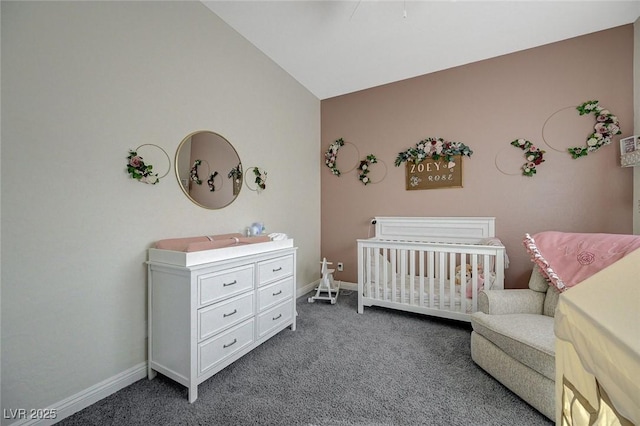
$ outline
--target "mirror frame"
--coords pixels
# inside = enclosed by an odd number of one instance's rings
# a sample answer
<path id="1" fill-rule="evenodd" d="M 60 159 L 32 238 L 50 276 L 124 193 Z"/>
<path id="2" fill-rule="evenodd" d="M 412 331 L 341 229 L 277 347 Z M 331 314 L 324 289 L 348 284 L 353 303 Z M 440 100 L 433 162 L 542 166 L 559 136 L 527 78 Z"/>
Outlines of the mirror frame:
<path id="1" fill-rule="evenodd" d="M 182 139 L 176 150 L 174 161 L 175 174 L 180 188 L 187 198 L 192 202 L 198 206 L 210 210 L 217 210 L 228 206 L 235 201 L 238 197 L 244 184 L 244 172 L 242 173 L 240 182 L 237 193 L 225 204 L 220 206 L 212 207 L 203 204 L 202 202 L 198 201 L 192 197 L 187 188 L 185 188 L 181 180 L 179 166 L 179 155 L 185 143 L 190 142 L 193 136 L 200 133 L 209 133 L 218 137 L 227 143 L 237 158 L 239 166 L 243 164 L 238 153 L 234 146 L 222 135 L 216 132 L 208 130 L 199 130 L 190 133 Z"/>

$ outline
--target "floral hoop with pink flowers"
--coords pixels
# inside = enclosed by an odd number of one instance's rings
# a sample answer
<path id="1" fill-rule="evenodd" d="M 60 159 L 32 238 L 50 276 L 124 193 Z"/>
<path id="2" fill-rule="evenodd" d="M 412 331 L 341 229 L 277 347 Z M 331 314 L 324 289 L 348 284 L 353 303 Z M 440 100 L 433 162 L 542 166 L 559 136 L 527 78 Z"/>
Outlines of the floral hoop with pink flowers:
<path id="1" fill-rule="evenodd" d="M 594 132 L 586 139 L 586 146 L 569 148 L 568 150 L 573 159 L 588 155 L 589 152 L 594 152 L 603 146 L 610 144 L 614 135 L 621 134 L 618 118 L 608 110 L 598 105 L 598 100 L 593 100 L 584 103 L 577 107 L 579 115 L 592 114 L 596 115 L 596 123 L 594 126 Z"/>
<path id="2" fill-rule="evenodd" d="M 337 167 L 338 152 L 340 148 L 347 144 L 351 145 L 355 149 L 357 157 L 359 157 L 359 152 L 357 147 L 353 144 L 349 142 L 345 142 L 343 138 L 339 138 L 329 146 L 328 150 L 324 153 L 325 160 L 325 164 L 331 171 L 333 175 L 338 176 L 342 174 L 351 172 L 357 167 L 357 163 L 353 165 L 350 169 L 345 172 L 341 172 Z"/>
<path id="3" fill-rule="evenodd" d="M 622 134 L 618 118 L 607 109 L 603 107 L 599 106 L 598 100 L 590 100 L 576 107 L 580 116 L 589 114 L 593 114 L 596 118 L 594 128 L 594 132 L 587 137 L 585 146 L 571 147 L 566 149 L 574 160 L 575 159 L 585 156 L 612 142 L 613 136 Z M 555 148 L 545 139 L 545 128 L 550 119 L 556 114 L 561 111 L 572 107 L 566 107 L 553 114 L 546 120 L 542 130 L 543 139 L 548 146 L 557 151 L 564 151 Z"/>
<path id="4" fill-rule="evenodd" d="M 143 183 L 150 184 L 157 184 L 161 178 L 165 177 L 169 173 L 171 160 L 165 150 L 158 146 L 153 144 L 144 144 L 139 146 L 134 150 L 129 150 L 129 154 L 127 158 L 127 171 L 131 178 L 135 179 Z M 161 176 L 158 176 L 158 173 L 153 173 L 153 165 L 145 162 L 138 152 L 143 146 L 150 146 L 159 149 L 167 158 L 169 165 L 168 171 Z"/>
<path id="5" fill-rule="evenodd" d="M 533 145 L 530 141 L 523 139 L 518 139 L 511 142 L 511 145 L 521 148 L 524 152 L 525 157 L 526 161 L 522 167 L 522 174 L 526 176 L 531 177 L 537 173 L 536 167 L 546 160 L 544 160 L 543 155 L 547 152 L 540 149 Z"/>

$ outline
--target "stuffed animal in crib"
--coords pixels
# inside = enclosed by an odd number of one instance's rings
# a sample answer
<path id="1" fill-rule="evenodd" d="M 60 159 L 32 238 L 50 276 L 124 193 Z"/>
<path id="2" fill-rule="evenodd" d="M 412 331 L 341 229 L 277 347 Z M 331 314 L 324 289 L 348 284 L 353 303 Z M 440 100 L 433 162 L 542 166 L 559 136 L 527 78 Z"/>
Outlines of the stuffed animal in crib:
<path id="1" fill-rule="evenodd" d="M 466 290 L 466 295 L 467 299 L 472 297 L 473 289 L 471 285 L 472 272 L 472 268 L 470 264 L 465 264 L 465 277 L 467 285 Z M 477 291 L 484 289 L 485 276 L 482 265 L 478 265 Z M 457 265 L 456 270 L 455 281 L 456 285 L 461 285 L 461 275 L 462 265 Z M 495 272 L 490 271 L 488 274 L 490 284 L 494 283 L 495 277 Z"/>
<path id="2" fill-rule="evenodd" d="M 457 265 L 455 271 L 455 282 L 456 286 L 461 284 L 462 272 L 463 265 Z M 468 282 L 471 278 L 471 274 L 472 268 L 470 264 L 466 264 L 464 265 L 465 271 L 465 281 Z M 481 270 L 480 268 L 479 266 L 479 270 Z"/>

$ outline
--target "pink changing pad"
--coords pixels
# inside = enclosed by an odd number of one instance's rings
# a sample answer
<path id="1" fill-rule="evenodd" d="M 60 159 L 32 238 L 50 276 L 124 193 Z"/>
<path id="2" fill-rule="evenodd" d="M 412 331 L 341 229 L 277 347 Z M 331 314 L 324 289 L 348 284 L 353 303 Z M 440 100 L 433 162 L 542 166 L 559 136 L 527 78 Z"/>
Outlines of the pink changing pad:
<path id="1" fill-rule="evenodd" d="M 166 239 L 157 241 L 154 248 L 175 251 L 190 252 L 215 249 L 241 244 L 248 244 L 272 241 L 269 236 L 246 237 L 239 233 L 231 233 L 229 234 L 224 234 L 209 236 L 188 237 L 184 238 Z"/>

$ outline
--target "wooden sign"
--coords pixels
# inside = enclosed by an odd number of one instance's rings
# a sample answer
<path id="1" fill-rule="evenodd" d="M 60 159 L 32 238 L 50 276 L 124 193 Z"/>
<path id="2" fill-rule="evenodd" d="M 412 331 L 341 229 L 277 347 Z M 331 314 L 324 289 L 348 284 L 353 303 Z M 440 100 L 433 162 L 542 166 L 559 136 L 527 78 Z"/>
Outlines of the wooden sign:
<path id="1" fill-rule="evenodd" d="M 446 188 L 458 188 L 462 187 L 462 155 L 454 155 L 454 166 L 450 168 L 448 162 L 443 158 L 436 161 L 430 158 L 428 158 L 417 164 L 410 161 L 406 162 L 406 190 L 420 190 Z"/>

